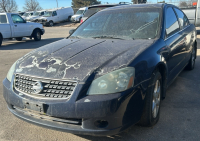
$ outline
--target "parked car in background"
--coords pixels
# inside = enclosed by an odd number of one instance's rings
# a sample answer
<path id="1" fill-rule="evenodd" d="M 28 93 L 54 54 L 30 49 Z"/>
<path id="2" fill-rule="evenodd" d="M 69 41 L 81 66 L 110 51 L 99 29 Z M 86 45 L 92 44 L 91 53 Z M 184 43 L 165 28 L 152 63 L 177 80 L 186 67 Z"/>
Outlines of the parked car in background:
<path id="1" fill-rule="evenodd" d="M 71 17 L 74 13 L 73 9 L 71 8 L 73 7 L 67 7 L 63 8 L 62 6 L 62 8 L 45 11 L 47 12 L 42 16 L 44 17 L 38 18 L 34 21 L 37 22 L 38 22 L 44 25 L 51 26 L 53 26 L 55 22 L 56 23 L 57 23 L 68 20 L 69 22 L 71 18 Z"/>
<path id="2" fill-rule="evenodd" d="M 26 17 L 26 21 L 33 21 L 38 18 L 43 16 L 45 14 L 46 10 L 41 10 L 43 11 L 38 11 L 33 14 L 32 16 Z"/>
<path id="3" fill-rule="evenodd" d="M 18 14 L 21 16 L 26 12 L 19 12 Z"/>
<path id="4" fill-rule="evenodd" d="M 102 4 L 89 6 L 88 9 L 83 16 L 81 20 L 81 24 L 83 22 L 89 17 L 95 13 L 106 8 L 117 6 L 128 5 L 130 5 L 130 3 L 126 2 L 121 2 L 118 4 Z"/>
<path id="5" fill-rule="evenodd" d="M 185 13 L 188 18 L 190 22 L 191 23 L 195 25 L 196 26 L 200 26 L 200 4 L 199 0 L 197 1 L 199 2 L 193 2 L 193 6 L 181 7 L 180 7 L 184 13 Z"/>
<path id="6" fill-rule="evenodd" d="M 71 21 L 74 22 L 81 22 L 81 20 L 83 16 L 88 9 L 88 7 L 82 7 L 84 8 L 80 8 L 76 13 L 76 14 L 71 17 Z"/>
<path id="7" fill-rule="evenodd" d="M 13 64 L 3 82 L 3 96 L 7 103 L 9 110 L 16 116 L 25 121 L 45 127 L 61 131 L 65 131 L 77 134 L 97 135 L 102 136 L 113 135 L 123 131 L 128 128 L 137 123 L 143 126 L 154 126 L 159 120 L 161 100 L 166 96 L 166 90 L 184 68 L 190 70 L 194 69 L 197 49 L 197 35 L 195 27 L 177 6 L 166 4 L 137 4 L 133 5 L 118 6 L 101 10 L 89 18 L 76 29 L 71 31 L 69 37 L 34 50 L 18 60 Z M 165 124 L 169 124 L 167 120 Z"/>
<path id="8" fill-rule="evenodd" d="M 24 38 L 22 37 L 27 37 L 31 38 L 33 37 L 35 41 L 40 41 L 41 39 L 41 34 L 42 36 L 45 32 L 45 31 L 42 25 L 38 23 L 36 23 L 26 22 L 20 15 L 13 13 L 0 13 L 0 46 L 1 46 L 3 39 L 16 38 L 17 41 L 20 41 Z"/>
<path id="9" fill-rule="evenodd" d="M 22 16 L 22 17 L 25 21 L 27 17 L 31 16 L 36 12 L 32 11 L 28 11 L 30 12 L 25 12 Z"/>

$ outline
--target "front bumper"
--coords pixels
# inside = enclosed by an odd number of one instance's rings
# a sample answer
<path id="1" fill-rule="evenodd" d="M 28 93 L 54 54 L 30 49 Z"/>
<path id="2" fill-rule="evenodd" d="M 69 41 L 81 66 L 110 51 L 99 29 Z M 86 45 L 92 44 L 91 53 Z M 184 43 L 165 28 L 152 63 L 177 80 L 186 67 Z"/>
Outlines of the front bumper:
<path id="1" fill-rule="evenodd" d="M 44 127 L 76 134 L 92 135 L 101 136 L 113 135 L 118 133 L 124 130 L 130 126 L 138 122 L 141 116 L 143 107 L 143 99 L 141 93 L 139 89 L 132 91 L 128 91 L 129 94 L 125 96 L 123 93 L 109 95 L 95 96 L 87 96 L 78 100 L 77 95 L 81 88 L 81 86 L 77 87 L 72 97 L 68 100 L 51 100 L 39 99 L 31 97 L 25 95 L 21 96 L 13 91 L 11 83 L 6 79 L 3 82 L 3 87 L 4 91 L 3 94 L 6 101 L 8 105 L 9 110 L 16 116 L 21 119 L 34 124 Z M 44 103 L 48 105 L 48 109 L 45 114 L 47 116 L 51 119 L 42 118 L 29 113 L 24 109 L 23 100 L 28 100 L 35 103 L 40 102 Z M 81 119 L 81 124 L 66 123 L 62 121 L 68 119 L 66 120 L 77 119 Z M 100 126 L 96 124 L 99 121 L 105 121 L 109 123 L 105 126 Z M 56 117 L 56 119 L 61 119 L 61 121 L 53 120 L 52 117 Z"/>

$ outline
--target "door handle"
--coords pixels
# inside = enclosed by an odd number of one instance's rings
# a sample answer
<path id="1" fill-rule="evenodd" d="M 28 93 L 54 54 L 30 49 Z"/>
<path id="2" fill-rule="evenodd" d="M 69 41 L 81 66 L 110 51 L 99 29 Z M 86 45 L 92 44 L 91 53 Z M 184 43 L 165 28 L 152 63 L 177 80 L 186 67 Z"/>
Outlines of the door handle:
<path id="1" fill-rule="evenodd" d="M 14 26 L 17 27 L 17 25 Z"/>

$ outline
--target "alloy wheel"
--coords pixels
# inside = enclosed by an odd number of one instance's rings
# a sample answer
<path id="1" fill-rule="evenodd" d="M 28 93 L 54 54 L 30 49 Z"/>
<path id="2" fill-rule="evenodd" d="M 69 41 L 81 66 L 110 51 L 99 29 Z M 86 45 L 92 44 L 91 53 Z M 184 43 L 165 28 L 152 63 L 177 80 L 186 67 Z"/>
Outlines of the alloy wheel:
<path id="1" fill-rule="evenodd" d="M 152 107 L 152 112 L 153 118 L 156 118 L 157 117 L 160 105 L 160 99 L 161 89 L 160 80 L 157 80 L 155 84 L 153 96 Z"/>

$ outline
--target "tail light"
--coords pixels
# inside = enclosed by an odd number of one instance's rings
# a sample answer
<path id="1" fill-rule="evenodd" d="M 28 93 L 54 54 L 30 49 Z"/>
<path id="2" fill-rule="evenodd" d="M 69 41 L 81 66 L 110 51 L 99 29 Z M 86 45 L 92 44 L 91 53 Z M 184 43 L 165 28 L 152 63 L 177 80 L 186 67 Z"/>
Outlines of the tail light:
<path id="1" fill-rule="evenodd" d="M 83 19 L 82 18 L 80 23 L 83 23 Z"/>

